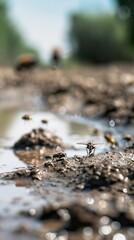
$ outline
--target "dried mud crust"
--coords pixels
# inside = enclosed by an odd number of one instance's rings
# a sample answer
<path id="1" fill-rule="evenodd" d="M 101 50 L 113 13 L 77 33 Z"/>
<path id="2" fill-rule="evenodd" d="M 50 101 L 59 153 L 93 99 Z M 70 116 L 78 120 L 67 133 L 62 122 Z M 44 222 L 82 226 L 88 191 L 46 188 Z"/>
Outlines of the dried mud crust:
<path id="1" fill-rule="evenodd" d="M 124 236 L 129 240 L 133 239 L 134 204 L 134 156 L 133 151 L 127 150 L 128 151 L 114 152 L 109 152 L 107 153 L 89 157 L 82 157 L 74 156 L 73 158 L 69 158 L 64 154 L 55 154 L 48 160 L 44 159 L 44 164 L 5 174 L 4 178 L 8 180 L 11 179 L 17 182 L 18 180 L 25 179 L 29 180 L 31 187 L 40 198 L 44 198 L 49 203 L 45 206 L 39 207 L 32 214 L 32 210 L 19 212 L 21 216 L 38 221 L 46 226 L 42 229 L 37 231 L 36 233 L 40 238 L 41 232 L 46 240 L 51 239 L 52 233 L 56 236 L 66 236 L 68 240 L 79 239 L 86 239 L 84 235 L 89 237 L 88 239 L 104 239 L 111 240 L 115 234 L 123 234 L 119 237 Z M 108 233 L 104 231 L 108 229 Z"/>

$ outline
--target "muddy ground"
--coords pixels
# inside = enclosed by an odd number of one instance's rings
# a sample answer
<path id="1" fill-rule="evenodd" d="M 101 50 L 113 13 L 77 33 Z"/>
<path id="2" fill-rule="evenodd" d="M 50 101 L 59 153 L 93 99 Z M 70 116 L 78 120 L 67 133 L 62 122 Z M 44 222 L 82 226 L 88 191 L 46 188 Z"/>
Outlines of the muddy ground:
<path id="1" fill-rule="evenodd" d="M 27 164 L 26 168 L 16 170 L 11 172 L 1 172 L 1 186 L 6 187 L 12 184 L 18 187 L 25 187 L 29 192 L 32 197 L 30 201 L 21 206 L 19 210 L 10 214 L 8 208 L 5 213 L 0 215 L 0 240 L 17 239 L 65 240 L 83 239 L 98 240 L 132 240 L 134 236 L 134 129 L 134 65 L 118 65 L 120 64 L 97 67 L 77 67 L 69 69 L 37 69 L 31 72 L 16 73 L 11 69 L 0 69 L 0 109 L 10 109 L 23 108 L 25 111 L 30 110 L 36 110 L 51 111 L 60 115 L 82 116 L 93 121 L 105 121 L 109 122 L 109 131 L 100 133 L 98 128 L 94 127 L 92 133 L 97 138 L 99 134 L 105 139 L 104 143 L 109 145 L 108 151 L 103 151 L 99 154 L 95 154 L 98 147 L 95 143 L 88 145 L 84 144 L 85 150 L 85 154 L 81 157 L 78 150 L 76 155 L 69 157 L 66 153 L 66 149 L 72 149 L 76 147 L 71 145 L 67 145 L 63 139 L 54 133 L 47 130 L 47 120 L 44 124 L 44 128 L 34 129 L 17 140 L 10 148 L 19 159 Z M 9 208 L 15 204 L 17 207 L 25 196 L 20 199 L 14 198 Z M 122 129 L 119 140 L 116 135 L 116 126 Z M 33 101 L 34 98 L 38 99 L 40 97 L 38 103 Z M 33 204 L 34 198 L 36 198 L 36 206 Z M 130 129 L 128 133 L 126 129 Z M 58 131 L 61 131 L 60 126 Z"/>

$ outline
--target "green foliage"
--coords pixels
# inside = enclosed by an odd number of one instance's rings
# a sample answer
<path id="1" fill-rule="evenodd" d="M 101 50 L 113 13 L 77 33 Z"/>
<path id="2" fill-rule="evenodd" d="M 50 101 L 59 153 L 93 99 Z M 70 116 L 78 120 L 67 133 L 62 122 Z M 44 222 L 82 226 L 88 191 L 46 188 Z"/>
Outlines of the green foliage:
<path id="1" fill-rule="evenodd" d="M 109 15 L 103 16 L 102 15 L 98 16 L 91 16 L 79 14 L 77 14 L 72 16 L 71 21 L 71 28 L 70 32 L 71 42 L 74 50 L 74 55 L 78 57 L 79 59 L 93 62 L 98 63 L 103 63 L 112 61 L 121 60 L 125 59 L 125 52 L 126 34 L 125 36 L 126 30 L 125 25 L 121 24 L 121 23 L 118 19 L 113 16 Z"/>
<path id="2" fill-rule="evenodd" d="M 129 41 L 130 45 L 134 46 L 134 1 L 132 0 L 117 0 L 117 2 L 119 6 L 120 7 L 124 7 L 124 6 L 128 8 L 130 12 L 130 17 L 127 19 L 126 20 L 128 28 Z"/>
<path id="3" fill-rule="evenodd" d="M 117 3 L 121 6 L 126 6 L 130 8 L 131 9 L 133 9 L 134 7 L 134 1 L 132 0 L 117 0 Z"/>
<path id="4" fill-rule="evenodd" d="M 8 7 L 6 3 L 4 1 L 0 0 L 0 64 L 4 64 L 2 65 L 9 64 L 14 64 L 14 62 L 16 58 L 18 55 L 26 52 L 30 52 L 36 54 L 34 55 L 38 55 L 36 50 L 28 46 L 20 33 L 17 29 L 16 27 L 11 20 L 8 15 Z"/>

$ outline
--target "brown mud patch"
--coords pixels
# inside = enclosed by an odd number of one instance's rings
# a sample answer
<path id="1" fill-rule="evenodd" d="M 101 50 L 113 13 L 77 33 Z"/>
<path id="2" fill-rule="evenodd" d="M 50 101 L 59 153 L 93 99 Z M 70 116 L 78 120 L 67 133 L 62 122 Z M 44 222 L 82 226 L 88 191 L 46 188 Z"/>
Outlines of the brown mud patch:
<path id="1" fill-rule="evenodd" d="M 27 102 L 30 107 L 30 96 L 39 95 L 44 98 L 44 109 L 46 108 L 53 111 L 64 113 L 81 114 L 90 118 L 103 118 L 114 119 L 118 123 L 133 124 L 134 114 L 134 70 L 133 65 L 106 65 L 108 66 L 96 67 L 82 67 L 69 69 L 41 70 L 37 70 L 29 72 L 17 74 L 10 69 L 0 69 L 0 87 L 3 93 L 3 97 L 0 104 L 5 104 L 8 97 L 10 94 L 10 102 L 16 99 L 16 104 L 19 101 L 23 106 L 27 107 Z M 8 93 L 8 89 L 12 89 L 12 94 Z M 16 96 L 16 89 L 19 94 Z"/>
<path id="2" fill-rule="evenodd" d="M 19 159 L 27 164 L 28 166 L 11 172 L 0 173 L 1 180 L 0 185 L 3 189 L 10 185 L 11 190 L 6 194 L 10 198 L 12 191 L 21 191 L 20 198 L 16 198 L 16 194 L 8 209 L 0 215 L 0 237 L 4 239 L 17 239 L 64 240 L 88 240 L 132 240 L 134 235 L 134 229 L 133 225 L 134 219 L 134 145 L 133 138 L 121 140 L 118 144 L 114 144 L 113 141 L 109 143 L 111 150 L 97 155 L 86 156 L 86 146 L 85 147 L 85 156 L 79 156 L 79 151 L 73 157 L 69 157 L 66 153 L 66 146 L 63 139 L 52 133 L 49 132 L 45 129 L 35 129 L 31 132 L 23 136 L 14 146 L 14 153 Z M 103 120 L 107 119 L 116 125 L 124 124 L 132 127 L 134 122 L 134 70 L 133 66 L 119 66 L 112 66 L 94 67 L 75 69 L 38 70 L 28 73 L 17 74 L 11 70 L 0 70 L 0 86 L 2 93 L 0 100 L 0 106 L 10 108 L 14 106 L 30 110 L 32 107 L 37 108 L 36 104 L 32 102 L 34 97 L 40 96 L 43 101 L 38 103 L 38 108 L 57 112 L 63 115 L 69 113 L 84 116 L 88 118 Z M 21 201 L 26 198 L 25 189 L 29 194 L 30 198 L 29 202 L 22 203 Z M 96 129 L 96 137 L 99 130 Z"/>
<path id="3" fill-rule="evenodd" d="M 54 155 L 43 164 L 39 166 L 35 166 L 5 174 L 4 179 L 7 180 L 12 180 L 19 184 L 19 180 L 24 181 L 28 180 L 31 187 L 34 191 L 34 194 L 39 196 L 47 201 L 47 205 L 43 207 L 20 212 L 19 215 L 24 217 L 28 220 L 33 219 L 40 223 L 40 228 L 35 231 L 39 239 L 53 239 L 49 237 L 54 236 L 58 238 L 58 236 L 67 237 L 67 239 L 99 239 L 111 239 L 115 236 L 125 237 L 127 239 L 132 239 L 133 230 L 134 212 L 133 195 L 134 197 L 134 162 L 132 162 L 133 152 L 129 150 L 125 151 L 119 152 L 111 152 L 90 157 L 82 157 L 74 156 L 73 158 L 69 158 L 65 155 L 59 157 Z M 22 228 L 21 234 L 24 234 L 24 229 Z M 30 230 L 26 228 L 25 231 L 27 232 Z"/>

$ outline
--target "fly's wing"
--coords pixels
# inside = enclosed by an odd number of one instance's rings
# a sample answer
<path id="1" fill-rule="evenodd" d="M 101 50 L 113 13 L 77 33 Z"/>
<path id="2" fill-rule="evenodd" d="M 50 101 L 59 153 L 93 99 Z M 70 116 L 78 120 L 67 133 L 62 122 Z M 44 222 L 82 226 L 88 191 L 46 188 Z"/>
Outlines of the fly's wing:
<path id="1" fill-rule="evenodd" d="M 90 142 L 92 147 L 95 148 L 96 147 L 98 149 L 102 149 L 102 151 L 105 147 L 105 144 L 102 142 L 103 143 L 99 142 L 101 143 L 97 142 L 99 143 L 91 142 Z M 83 149 L 82 145 L 86 147 L 84 148 L 88 148 L 88 143 L 80 142 L 76 144 L 78 144 L 81 145 L 80 150 L 82 148 Z"/>
<path id="2" fill-rule="evenodd" d="M 96 143 L 92 142 L 93 145 L 102 145 L 104 143 L 98 143 L 94 142 Z"/>
<path id="3" fill-rule="evenodd" d="M 101 145 L 105 143 L 98 143 L 91 141 L 89 141 L 85 143 L 83 142 L 76 143 L 82 145 L 86 145 L 90 143 L 94 145 Z"/>
<path id="4" fill-rule="evenodd" d="M 78 144 L 83 145 L 87 145 L 87 143 L 79 143 L 81 142 L 77 143 Z"/>

